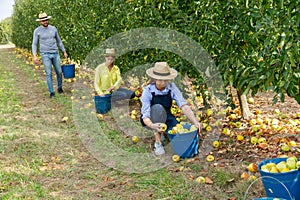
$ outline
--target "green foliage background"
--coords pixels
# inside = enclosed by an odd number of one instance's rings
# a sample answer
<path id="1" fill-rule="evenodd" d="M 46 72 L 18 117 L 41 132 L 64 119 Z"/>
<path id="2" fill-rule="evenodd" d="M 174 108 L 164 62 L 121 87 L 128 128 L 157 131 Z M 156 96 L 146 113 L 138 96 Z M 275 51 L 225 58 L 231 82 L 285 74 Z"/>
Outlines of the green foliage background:
<path id="1" fill-rule="evenodd" d="M 11 40 L 11 19 L 10 17 L 5 19 L 0 22 L 0 44 L 6 44 L 10 42 Z"/>
<path id="2" fill-rule="evenodd" d="M 12 35 L 13 42 L 19 47 L 31 49 L 32 31 L 39 25 L 35 20 L 39 12 L 45 12 L 53 17 L 50 23 L 57 27 L 71 58 L 82 61 L 94 47 L 103 41 L 116 34 L 136 28 L 149 27 L 165 28 L 181 32 L 199 43 L 212 57 L 223 77 L 225 86 L 230 85 L 237 88 L 239 92 L 254 95 L 259 91 L 274 90 L 284 100 L 285 91 L 300 102 L 298 82 L 300 76 L 299 61 L 299 37 L 300 8 L 298 0 L 284 0 L 277 1 L 267 0 L 251 1 L 245 0 L 217 1 L 203 0 L 199 1 L 181 0 L 169 0 L 165 1 L 157 0 L 84 0 L 16 0 L 13 16 Z M 118 59 L 123 71 L 127 71 L 133 66 L 146 62 L 154 62 L 158 60 L 165 60 L 182 73 L 186 73 L 192 77 L 198 77 L 198 84 L 204 83 L 201 76 L 195 71 L 189 62 L 171 53 L 156 49 L 144 49 L 127 54 Z"/>

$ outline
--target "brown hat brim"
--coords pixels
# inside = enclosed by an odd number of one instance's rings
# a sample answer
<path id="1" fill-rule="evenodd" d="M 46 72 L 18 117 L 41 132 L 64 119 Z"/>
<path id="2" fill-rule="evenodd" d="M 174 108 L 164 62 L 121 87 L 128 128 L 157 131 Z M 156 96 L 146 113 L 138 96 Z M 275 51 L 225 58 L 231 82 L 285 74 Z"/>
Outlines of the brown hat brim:
<path id="1" fill-rule="evenodd" d="M 161 80 L 171 80 L 175 78 L 176 78 L 177 74 L 177 71 L 174 69 L 170 68 L 170 73 L 166 74 L 159 74 L 154 72 L 154 67 L 151 68 L 146 70 L 146 74 L 150 77 L 154 79 Z"/>

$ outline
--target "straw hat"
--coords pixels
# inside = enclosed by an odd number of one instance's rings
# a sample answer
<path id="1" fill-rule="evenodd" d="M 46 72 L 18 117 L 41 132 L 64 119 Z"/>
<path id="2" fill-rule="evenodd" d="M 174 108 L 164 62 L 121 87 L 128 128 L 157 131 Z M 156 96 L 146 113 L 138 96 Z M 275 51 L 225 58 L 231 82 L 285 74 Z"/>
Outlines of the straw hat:
<path id="1" fill-rule="evenodd" d="M 51 16 L 46 16 L 48 15 L 44 12 L 45 13 L 40 13 L 39 16 L 38 20 L 37 18 L 36 21 L 40 21 L 47 20 L 51 18 Z"/>
<path id="2" fill-rule="evenodd" d="M 171 68 L 170 67 L 167 63 L 168 62 L 156 62 L 152 68 L 146 70 L 146 74 L 150 77 L 159 80 L 169 80 L 174 79 L 177 75 L 177 71 L 175 69 Z"/>
<path id="3" fill-rule="evenodd" d="M 106 51 L 104 55 L 105 56 L 107 56 L 116 57 L 116 53 L 114 48 L 110 48 L 112 49 L 106 49 Z"/>

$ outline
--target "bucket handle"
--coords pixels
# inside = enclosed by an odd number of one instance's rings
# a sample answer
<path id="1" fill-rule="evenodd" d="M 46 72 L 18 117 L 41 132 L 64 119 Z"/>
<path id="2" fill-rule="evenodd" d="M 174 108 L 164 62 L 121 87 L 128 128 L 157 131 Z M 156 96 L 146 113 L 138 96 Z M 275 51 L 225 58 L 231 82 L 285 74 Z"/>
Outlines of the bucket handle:
<path id="1" fill-rule="evenodd" d="M 246 191 L 244 196 L 244 200 L 248 199 L 247 198 L 247 195 L 249 191 L 249 190 L 255 182 L 261 179 L 265 178 L 269 178 L 274 180 L 280 183 L 285 189 L 287 191 L 289 196 L 291 200 L 295 200 L 291 195 L 291 194 L 288 189 L 282 182 L 275 178 L 270 176 L 263 176 L 261 177 L 260 177 L 253 181 L 248 187 Z"/>

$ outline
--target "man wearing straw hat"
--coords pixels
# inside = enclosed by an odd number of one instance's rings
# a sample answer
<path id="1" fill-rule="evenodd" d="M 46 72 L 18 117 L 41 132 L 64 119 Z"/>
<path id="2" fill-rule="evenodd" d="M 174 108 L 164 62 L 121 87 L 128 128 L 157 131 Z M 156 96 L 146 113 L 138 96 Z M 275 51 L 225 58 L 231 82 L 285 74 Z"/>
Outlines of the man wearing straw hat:
<path id="1" fill-rule="evenodd" d="M 170 110 L 172 105 L 172 102 L 174 99 L 179 107 L 187 117 L 198 129 L 200 134 L 202 129 L 202 124 L 197 121 L 193 112 L 182 95 L 182 94 L 175 84 L 176 83 L 171 82 L 177 75 L 177 71 L 169 66 L 167 62 L 156 62 L 153 67 L 146 70 L 146 74 L 152 79 L 150 83 L 144 88 L 141 99 L 142 104 L 141 113 L 141 122 L 143 126 L 146 126 L 151 129 L 155 130 L 155 134 L 154 153 L 159 156 L 164 154 L 165 152 L 163 145 L 162 146 L 161 134 L 164 133 L 163 128 L 164 122 L 167 126 L 167 131 L 170 130 L 179 123 L 176 119 L 174 115 L 172 115 Z M 164 115 L 166 115 L 164 119 Z"/>
<path id="2" fill-rule="evenodd" d="M 40 26 L 35 29 L 33 35 L 32 47 L 32 51 L 35 65 L 40 63 L 37 56 L 37 46 L 39 42 L 39 48 L 42 59 L 42 63 L 44 64 L 44 68 L 46 73 L 46 80 L 48 88 L 50 94 L 50 98 L 53 98 L 55 94 L 52 81 L 52 66 L 53 64 L 56 75 L 57 81 L 57 89 L 58 93 L 63 93 L 62 84 L 62 72 L 59 54 L 58 45 L 63 52 L 66 59 L 68 55 L 61 40 L 56 27 L 49 25 L 49 20 L 52 16 L 49 16 L 45 13 L 41 13 L 36 21 L 40 22 Z"/>

